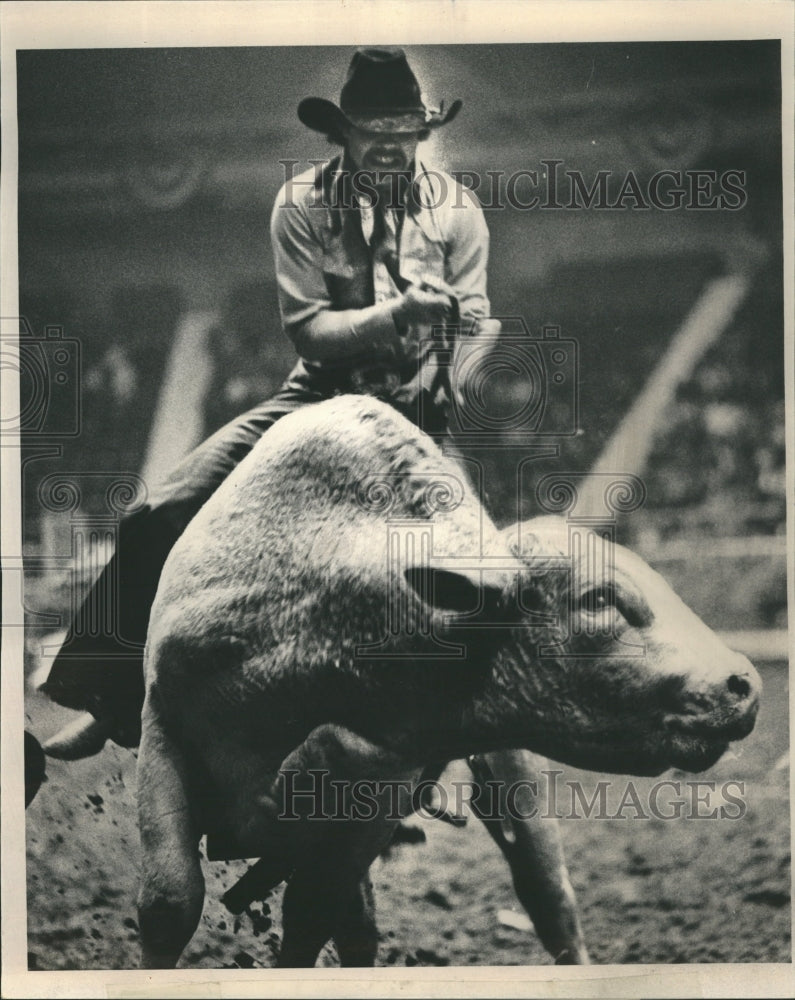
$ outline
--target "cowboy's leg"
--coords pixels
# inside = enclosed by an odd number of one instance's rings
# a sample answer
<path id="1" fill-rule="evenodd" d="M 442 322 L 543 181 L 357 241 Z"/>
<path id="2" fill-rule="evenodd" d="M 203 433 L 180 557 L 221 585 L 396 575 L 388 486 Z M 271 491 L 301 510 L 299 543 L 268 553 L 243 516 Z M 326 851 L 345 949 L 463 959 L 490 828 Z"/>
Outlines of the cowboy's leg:
<path id="1" fill-rule="evenodd" d="M 341 967 L 374 967 L 378 946 L 378 932 L 375 917 L 375 906 L 372 882 L 369 874 L 365 874 L 349 898 L 348 904 L 340 915 L 333 934 Z"/>
<path id="2" fill-rule="evenodd" d="M 473 797 L 471 805 L 503 852 L 510 866 L 517 896 L 531 918 L 540 940 L 558 964 L 588 964 L 589 960 L 580 924 L 575 896 L 568 875 L 557 820 L 545 817 L 544 801 L 540 801 L 541 773 L 548 765 L 544 759 L 524 750 L 508 750 L 476 756 L 469 761 L 480 798 Z M 485 783 L 491 780 L 499 781 L 499 811 L 495 816 L 489 790 Z M 515 793 L 507 795 L 512 787 Z"/>
<path id="3" fill-rule="evenodd" d="M 162 567 L 175 542 L 194 515 L 270 426 L 283 416 L 304 405 L 323 399 L 325 387 L 314 380 L 299 366 L 276 395 L 227 424 L 190 453 L 165 480 L 153 490 L 145 506 L 120 522 L 117 550 L 89 592 L 74 619 L 42 689 L 59 705 L 89 712 L 104 723 L 106 731 L 93 740 L 82 738 L 87 752 L 79 751 L 80 737 L 49 740 L 44 749 L 52 756 L 82 756 L 100 750 L 106 735 L 125 745 L 134 746 L 140 738 L 140 711 L 143 701 L 142 658 L 150 612 Z M 87 628 L 88 621 L 100 622 L 101 628 Z"/>

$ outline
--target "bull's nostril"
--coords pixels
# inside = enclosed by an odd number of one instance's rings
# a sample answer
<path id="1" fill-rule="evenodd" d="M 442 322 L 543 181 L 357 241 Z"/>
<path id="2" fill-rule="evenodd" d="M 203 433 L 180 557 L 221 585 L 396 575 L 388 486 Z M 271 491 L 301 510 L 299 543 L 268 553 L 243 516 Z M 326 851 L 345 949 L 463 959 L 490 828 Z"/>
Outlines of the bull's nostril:
<path id="1" fill-rule="evenodd" d="M 727 685 L 730 692 L 739 698 L 744 699 L 750 694 L 751 687 L 747 678 L 743 676 L 733 675 L 728 680 Z"/>

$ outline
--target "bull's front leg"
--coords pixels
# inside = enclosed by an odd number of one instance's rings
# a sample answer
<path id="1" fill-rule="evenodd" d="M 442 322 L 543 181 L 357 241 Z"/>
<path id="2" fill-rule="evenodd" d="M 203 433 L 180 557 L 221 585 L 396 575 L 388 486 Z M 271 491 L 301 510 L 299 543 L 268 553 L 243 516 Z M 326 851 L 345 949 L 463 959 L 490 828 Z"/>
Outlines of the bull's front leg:
<path id="1" fill-rule="evenodd" d="M 350 896 L 335 926 L 334 939 L 342 967 L 374 967 L 378 946 L 378 933 L 375 917 L 375 908 L 372 882 L 368 873 L 363 876 Z"/>
<path id="2" fill-rule="evenodd" d="M 180 955 L 195 931 L 201 915 L 204 897 L 204 882 L 199 859 L 198 843 L 200 835 L 192 816 L 188 794 L 187 768 L 181 749 L 171 737 L 157 710 L 156 696 L 149 692 L 142 716 L 142 736 L 137 772 L 139 822 L 142 851 L 142 874 L 138 905 L 143 968 L 174 968 Z"/>
<path id="3" fill-rule="evenodd" d="M 327 724 L 314 730 L 284 761 L 270 795 L 282 812 L 281 827 L 287 832 L 292 825 L 296 869 L 285 894 L 283 913 L 283 937 L 279 965 L 283 967 L 311 966 L 328 938 L 334 937 L 342 966 L 373 966 L 378 942 L 368 870 L 371 863 L 390 840 L 398 820 L 412 811 L 412 791 L 420 771 L 409 767 L 399 755 L 343 727 Z"/>
<path id="4" fill-rule="evenodd" d="M 360 804 L 351 801 L 352 792 L 363 781 L 405 769 L 405 765 L 396 754 L 339 725 L 327 724 L 317 728 L 285 758 L 280 766 L 277 778 L 249 805 L 247 821 L 237 833 L 236 850 L 246 856 L 260 855 L 260 859 L 222 898 L 230 912 L 241 913 L 253 900 L 262 898 L 276 885 L 289 878 L 298 865 L 326 846 L 330 831 L 337 829 L 352 809 L 360 810 Z M 410 794 L 402 793 L 403 816 L 411 811 Z M 394 812 L 391 800 L 382 812 L 388 815 Z"/>
<path id="5" fill-rule="evenodd" d="M 341 725 L 326 724 L 316 728 L 281 764 L 278 775 L 268 794 L 268 800 L 274 804 L 282 835 L 287 835 L 300 850 L 304 847 L 303 840 L 324 833 L 324 821 L 338 824 L 353 814 L 357 820 L 389 816 L 393 823 L 413 811 L 412 786 L 421 769 L 410 767 L 399 754 Z"/>
<path id="6" fill-rule="evenodd" d="M 282 916 L 283 934 L 278 966 L 284 968 L 313 967 L 325 943 L 333 937 L 342 967 L 374 967 L 378 946 L 378 935 L 375 919 L 371 884 L 368 874 L 360 875 L 356 867 L 350 865 L 350 858 L 333 851 L 326 855 L 320 854 L 310 865 L 298 870 L 288 884 L 283 901 Z"/>
<path id="7" fill-rule="evenodd" d="M 312 967 L 324 943 L 334 936 L 342 965 L 373 965 L 378 942 L 367 872 L 371 862 L 389 841 L 400 818 L 412 812 L 412 792 L 420 771 L 407 766 L 402 757 L 342 726 L 328 724 L 316 728 L 281 764 L 277 779 L 261 797 L 240 837 L 249 853 L 263 856 L 223 898 L 232 912 L 241 912 L 254 898 L 261 898 L 274 885 L 289 877 L 283 908 L 283 937 L 279 965 L 283 967 Z"/>
<path id="8" fill-rule="evenodd" d="M 543 804 L 539 804 L 537 790 L 541 785 L 540 773 L 549 766 L 544 759 L 527 751 L 497 751 L 470 759 L 476 787 L 473 792 L 472 807 L 503 852 L 510 866 L 517 896 L 531 918 L 539 938 L 557 964 L 590 964 L 580 923 L 576 901 L 567 870 L 557 820 L 543 817 Z M 493 817 L 487 781 L 497 781 L 499 790 L 499 818 Z M 512 810 L 505 795 L 511 786 L 522 789 Z M 516 806 L 521 802 L 521 812 Z"/>

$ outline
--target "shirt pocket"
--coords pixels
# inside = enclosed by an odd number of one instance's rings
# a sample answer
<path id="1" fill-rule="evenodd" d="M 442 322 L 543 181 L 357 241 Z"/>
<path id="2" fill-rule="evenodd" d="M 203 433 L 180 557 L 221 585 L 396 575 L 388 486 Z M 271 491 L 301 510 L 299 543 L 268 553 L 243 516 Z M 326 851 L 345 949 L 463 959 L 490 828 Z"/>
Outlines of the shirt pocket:
<path id="1" fill-rule="evenodd" d="M 326 241 L 322 258 L 323 277 L 333 309 L 338 310 L 354 308 L 363 308 L 373 303 L 374 299 L 372 264 L 367 254 L 363 252 L 361 247 L 347 245 L 338 237 L 332 237 Z"/>
<path id="2" fill-rule="evenodd" d="M 402 276 L 412 283 L 421 284 L 425 277 L 445 280 L 446 244 L 439 239 L 431 238 L 418 227 L 405 225 L 400 250 L 400 268 Z"/>

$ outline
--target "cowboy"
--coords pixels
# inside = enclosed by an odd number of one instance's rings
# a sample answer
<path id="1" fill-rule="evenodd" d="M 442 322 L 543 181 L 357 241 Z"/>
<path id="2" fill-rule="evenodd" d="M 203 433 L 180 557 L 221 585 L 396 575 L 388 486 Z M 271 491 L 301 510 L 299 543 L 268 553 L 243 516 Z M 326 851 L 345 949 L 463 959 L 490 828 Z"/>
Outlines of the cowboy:
<path id="1" fill-rule="evenodd" d="M 149 614 L 161 570 L 170 549 L 196 512 L 274 421 L 297 408 L 344 391 L 380 395 L 429 432 L 443 432 L 450 393 L 448 365 L 439 362 L 440 327 L 450 348 L 451 331 L 494 332 L 486 290 L 488 233 L 481 208 L 474 197 L 446 173 L 428 168 L 417 156 L 418 143 L 455 117 L 462 104 L 456 100 L 446 113 L 426 108 L 417 80 L 402 49 L 368 47 L 354 53 L 338 106 L 316 96 L 301 101 L 297 114 L 304 124 L 344 147 L 342 154 L 318 169 L 287 179 L 275 202 L 271 226 L 280 308 L 284 326 L 300 357 L 295 367 L 277 394 L 225 426 L 187 456 L 164 482 L 151 491 L 146 506 L 121 522 L 117 550 L 83 607 L 103 607 L 116 587 L 118 634 L 81 635 L 79 625 L 85 611 L 78 614 L 42 689 L 59 704 L 91 712 L 100 724 L 88 726 L 81 737 L 70 734 L 68 751 L 56 736 L 47 746 L 48 753 L 76 757 L 99 751 L 108 737 L 129 747 L 138 743 L 143 695 L 142 659 Z"/>
<path id="2" fill-rule="evenodd" d="M 307 98 L 297 107 L 300 121 L 343 146 L 345 152 L 320 168 L 287 180 L 278 198 L 270 221 L 283 325 L 302 359 L 298 370 L 311 380 L 349 378 L 351 389 L 382 395 L 430 432 L 444 430 L 443 398 L 425 399 L 422 420 L 416 410 L 417 397 L 434 385 L 433 327 L 454 316 L 463 329 L 493 332 L 486 292 L 488 233 L 480 204 L 448 174 L 428 168 L 417 156 L 418 143 L 457 115 L 462 103 L 457 100 L 446 113 L 427 109 L 403 51 L 392 49 L 364 49 L 354 54 L 339 106 L 320 98 Z M 425 382 L 416 379 L 419 360 Z"/>

